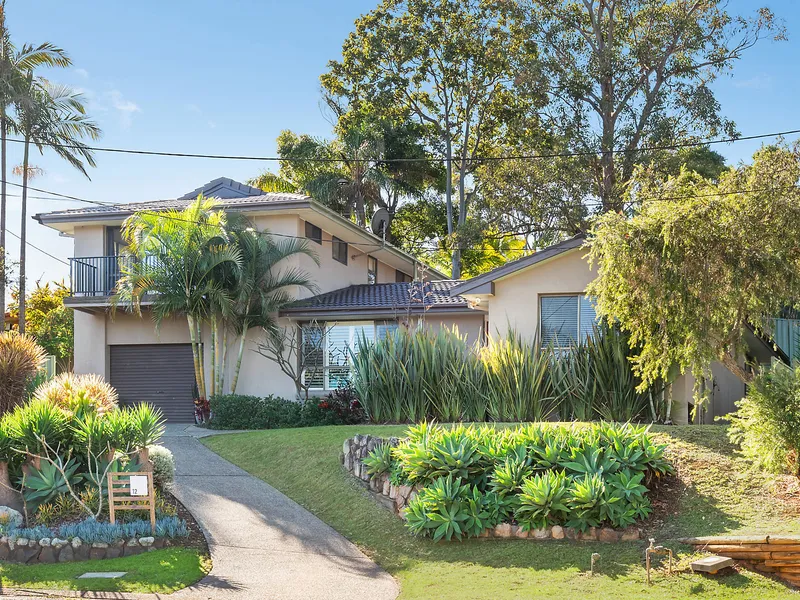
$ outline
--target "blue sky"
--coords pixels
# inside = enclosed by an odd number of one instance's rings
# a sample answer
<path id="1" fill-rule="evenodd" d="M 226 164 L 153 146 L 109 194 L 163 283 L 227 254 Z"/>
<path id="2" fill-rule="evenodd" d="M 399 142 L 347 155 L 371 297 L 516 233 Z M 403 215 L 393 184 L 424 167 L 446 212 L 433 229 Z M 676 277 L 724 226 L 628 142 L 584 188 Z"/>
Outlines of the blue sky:
<path id="1" fill-rule="evenodd" d="M 270 155 L 275 153 L 275 139 L 282 128 L 324 136 L 332 129 L 320 110 L 318 78 L 329 59 L 339 57 L 341 45 L 357 17 L 373 8 L 378 0 L 295 0 L 290 2 L 270 0 L 182 0 L 123 2 L 100 0 L 7 0 L 8 22 L 15 44 L 50 41 L 68 50 L 75 66 L 46 74 L 53 80 L 80 88 L 88 97 L 90 113 L 105 130 L 101 146 L 222 154 Z M 264 168 L 263 163 L 97 154 L 98 167 L 90 172 L 91 182 L 47 151 L 31 160 L 46 172 L 31 184 L 48 190 L 100 201 L 135 201 L 175 197 L 221 175 L 244 181 Z M 797 99 L 800 95 L 800 7 L 794 0 L 777 0 L 767 4 L 786 22 L 791 40 L 782 43 L 762 42 L 738 64 L 733 75 L 722 78 L 713 85 L 727 117 L 733 118 L 744 135 L 800 128 Z M 72 240 L 59 238 L 55 231 L 28 221 L 29 241 L 64 260 L 72 254 Z M 29 248 L 28 282 L 65 278 L 69 268 Z M 747 159 L 761 142 L 745 142 L 716 148 L 732 162 Z M 33 199 L 29 203 L 29 214 L 73 207 L 78 204 Z M 10 197 L 9 229 L 19 233 L 19 197 Z M 748 14 L 760 2 L 731 0 L 731 11 Z M 10 166 L 21 162 L 20 149 L 11 144 Z M 12 237 L 8 246 L 13 260 L 18 254 L 18 243 Z"/>

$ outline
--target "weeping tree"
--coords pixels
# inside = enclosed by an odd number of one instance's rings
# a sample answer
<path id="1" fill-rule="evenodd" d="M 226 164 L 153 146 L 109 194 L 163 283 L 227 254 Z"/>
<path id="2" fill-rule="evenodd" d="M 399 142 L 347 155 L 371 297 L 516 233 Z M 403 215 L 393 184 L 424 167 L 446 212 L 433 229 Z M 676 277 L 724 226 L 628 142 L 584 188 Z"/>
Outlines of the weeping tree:
<path id="1" fill-rule="evenodd" d="M 750 328 L 769 338 L 775 317 L 788 307 L 797 307 L 800 296 L 800 190 L 800 148 L 782 145 L 766 147 L 756 153 L 752 163 L 728 170 L 715 181 L 686 170 L 664 181 L 661 173 L 639 172 L 635 192 L 630 198 L 637 211 L 632 217 L 610 212 L 598 218 L 589 241 L 589 257 L 599 274 L 586 291 L 596 298 L 597 313 L 617 324 L 629 337 L 632 364 L 642 390 L 660 380 L 671 381 L 677 371 L 691 371 L 700 381 L 711 376 L 711 363 L 719 361 L 744 382 L 750 384 L 755 373 L 745 365 L 748 350 L 744 339 Z M 705 397 L 701 386 L 695 391 L 701 406 Z"/>

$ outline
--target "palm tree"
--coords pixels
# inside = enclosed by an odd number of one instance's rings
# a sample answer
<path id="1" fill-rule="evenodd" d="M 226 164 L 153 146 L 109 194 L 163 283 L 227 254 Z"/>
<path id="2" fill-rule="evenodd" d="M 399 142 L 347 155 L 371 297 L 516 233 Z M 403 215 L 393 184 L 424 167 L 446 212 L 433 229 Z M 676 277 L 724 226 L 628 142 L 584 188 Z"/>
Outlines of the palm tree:
<path id="1" fill-rule="evenodd" d="M 181 314 L 187 318 L 193 354 L 195 374 L 199 397 L 208 398 L 201 343 L 203 323 L 218 309 L 230 315 L 230 294 L 219 280 L 219 272 L 228 272 L 236 276 L 242 262 L 240 249 L 232 241 L 225 212 L 214 209 L 219 205 L 212 199 L 206 199 L 201 195 L 183 211 L 139 212 L 129 217 L 123 224 L 122 233 L 128 244 L 124 252 L 132 259 L 121 264 L 123 274 L 118 283 L 116 293 L 111 300 L 115 310 L 119 305 L 141 316 L 141 306 L 144 299 L 152 301 L 152 314 L 157 327 L 166 319 Z"/>
<path id="2" fill-rule="evenodd" d="M 26 304 L 25 283 L 26 268 L 27 192 L 30 171 L 30 147 L 32 143 L 42 154 L 45 147 L 49 147 L 89 179 L 85 165 L 96 166 L 94 156 L 90 147 L 83 143 L 83 138 L 98 139 L 101 134 L 99 127 L 86 116 L 82 96 L 66 86 L 52 84 L 44 80 L 35 78 L 31 69 L 27 75 L 23 92 L 17 99 L 17 127 L 24 139 L 23 160 L 20 170 L 23 178 L 21 208 L 19 283 L 19 330 L 24 333 Z"/>
<path id="3" fill-rule="evenodd" d="M 41 66 L 66 67 L 72 63 L 63 50 L 49 43 L 44 43 L 37 46 L 27 45 L 18 52 L 11 41 L 5 18 L 5 0 L 0 0 L 0 332 L 3 328 L 5 311 L 5 292 L 6 282 L 4 265 L 6 244 L 6 222 L 7 200 L 6 184 L 7 172 L 7 155 L 6 148 L 8 131 L 13 128 L 14 124 L 8 113 L 10 107 L 19 99 L 25 88 L 25 74 Z"/>
<path id="4" fill-rule="evenodd" d="M 256 231 L 240 216 L 241 221 L 234 230 L 237 244 L 242 254 L 242 264 L 237 276 L 232 281 L 232 296 L 233 301 L 227 323 L 239 339 L 238 350 L 230 393 L 236 392 L 248 331 L 258 326 L 268 333 L 277 331 L 277 313 L 294 299 L 294 288 L 303 288 L 315 292 L 317 287 L 307 272 L 298 267 L 279 268 L 278 264 L 294 256 L 307 255 L 319 266 L 319 258 L 304 239 L 273 239 L 267 231 Z M 217 377 L 217 395 L 224 392 L 224 378 L 222 370 Z M 227 346 L 223 337 L 222 347 L 223 359 L 217 363 L 224 366 L 224 356 Z"/>

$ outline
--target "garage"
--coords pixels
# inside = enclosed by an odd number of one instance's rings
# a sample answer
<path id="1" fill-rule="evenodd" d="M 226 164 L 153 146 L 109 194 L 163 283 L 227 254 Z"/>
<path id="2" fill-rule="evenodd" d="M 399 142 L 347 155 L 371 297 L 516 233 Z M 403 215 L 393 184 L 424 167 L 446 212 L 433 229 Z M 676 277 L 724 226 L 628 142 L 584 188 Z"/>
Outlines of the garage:
<path id="1" fill-rule="evenodd" d="M 161 409 L 167 420 L 174 423 L 186 423 L 194 421 L 194 407 L 193 403 L 195 384 L 194 365 L 191 344 L 158 344 L 154 345 L 110 345 L 110 383 L 118 392 L 121 405 L 130 405 L 142 402 L 147 402 Z"/>

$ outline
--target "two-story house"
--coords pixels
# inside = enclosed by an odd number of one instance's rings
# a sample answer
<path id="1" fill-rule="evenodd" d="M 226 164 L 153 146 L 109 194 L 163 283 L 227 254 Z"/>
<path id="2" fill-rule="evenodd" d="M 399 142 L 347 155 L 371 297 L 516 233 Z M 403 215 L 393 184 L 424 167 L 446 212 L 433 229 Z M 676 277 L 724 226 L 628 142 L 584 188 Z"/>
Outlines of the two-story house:
<path id="1" fill-rule="evenodd" d="M 277 235 L 306 238 L 319 255 L 319 267 L 307 256 L 294 257 L 295 264 L 312 274 L 319 290 L 316 296 L 300 289 L 297 302 L 279 315 L 282 325 L 293 327 L 311 322 L 325 324 L 326 338 L 318 358 L 322 372 L 312 384 L 316 394 L 338 386 L 347 360 L 346 348 L 363 334 L 368 340 L 400 324 L 424 318 L 434 326 L 456 326 L 472 340 L 481 339 L 484 321 L 482 313 L 471 310 L 465 299 L 448 293 L 456 283 L 430 267 L 421 269 L 418 260 L 304 195 L 266 192 L 222 177 L 173 200 L 94 206 L 35 215 L 38 222 L 74 239 L 74 256 L 71 260 L 71 295 L 64 303 L 75 309 L 75 373 L 100 373 L 118 390 L 122 403 L 149 402 L 161 407 L 168 419 L 179 423 L 193 420 L 194 372 L 187 322 L 180 315 L 156 328 L 145 307 L 142 317 L 120 309 L 112 312 L 110 302 L 125 259 L 121 225 L 133 212 L 184 208 L 200 194 L 219 199 L 222 209 L 244 213 L 257 229 Z M 295 383 L 274 363 L 253 351 L 247 351 L 243 363 L 236 393 L 295 397 Z M 253 350 L 263 333 L 255 329 L 248 334 L 248 349 Z M 424 272 L 425 284 L 412 284 L 413 275 Z M 207 355 L 206 367 L 212 363 Z"/>

